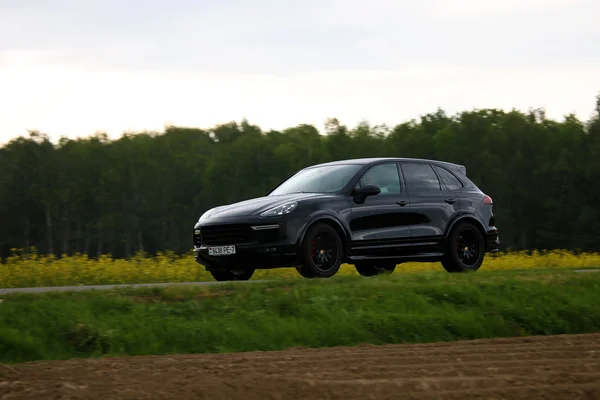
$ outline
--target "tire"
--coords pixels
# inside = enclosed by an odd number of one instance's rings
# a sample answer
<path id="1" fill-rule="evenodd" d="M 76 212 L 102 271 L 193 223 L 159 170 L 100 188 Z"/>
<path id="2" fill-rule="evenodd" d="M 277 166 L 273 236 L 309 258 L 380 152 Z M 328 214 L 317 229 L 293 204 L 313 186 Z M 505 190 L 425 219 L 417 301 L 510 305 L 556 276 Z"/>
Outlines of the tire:
<path id="1" fill-rule="evenodd" d="M 255 271 L 254 269 L 247 269 L 243 270 L 209 270 L 210 273 L 216 281 L 246 281 L 250 279 Z"/>
<path id="2" fill-rule="evenodd" d="M 333 276 L 338 272 L 344 255 L 343 253 L 344 249 L 342 240 L 336 230 L 328 224 L 318 223 L 309 228 L 304 240 L 301 248 L 303 264 L 295 269 L 305 278 L 328 278 Z"/>
<path id="3" fill-rule="evenodd" d="M 484 239 L 478 228 L 470 222 L 461 222 L 452 231 L 448 239 L 448 248 L 447 253 L 441 263 L 445 270 L 451 273 L 458 272 L 474 272 L 478 270 L 483 262 L 485 254 L 485 244 Z"/>
<path id="4" fill-rule="evenodd" d="M 382 262 L 374 263 L 365 262 L 355 264 L 355 268 L 359 274 L 363 276 L 368 277 L 379 275 L 389 275 L 394 272 L 397 264 L 391 263 L 380 263 Z"/>

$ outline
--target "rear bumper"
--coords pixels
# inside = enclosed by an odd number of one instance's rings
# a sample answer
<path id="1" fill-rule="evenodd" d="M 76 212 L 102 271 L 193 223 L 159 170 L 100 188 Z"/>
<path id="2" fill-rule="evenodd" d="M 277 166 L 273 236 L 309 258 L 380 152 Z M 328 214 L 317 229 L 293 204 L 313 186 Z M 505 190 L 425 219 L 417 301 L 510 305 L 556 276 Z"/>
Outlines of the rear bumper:
<path id="1" fill-rule="evenodd" d="M 486 251 L 489 252 L 497 252 L 499 251 L 500 241 L 498 233 L 498 230 L 495 228 L 487 232 L 486 239 Z"/>

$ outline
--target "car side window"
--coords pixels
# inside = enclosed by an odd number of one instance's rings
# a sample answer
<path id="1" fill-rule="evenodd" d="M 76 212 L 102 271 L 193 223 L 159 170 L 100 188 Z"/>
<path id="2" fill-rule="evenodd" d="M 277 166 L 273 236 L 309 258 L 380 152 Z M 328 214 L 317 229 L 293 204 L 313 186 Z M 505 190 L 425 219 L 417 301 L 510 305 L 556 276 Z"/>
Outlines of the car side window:
<path id="1" fill-rule="evenodd" d="M 451 191 L 456 190 L 460 190 L 463 186 L 460 180 L 453 174 L 449 171 L 442 167 L 435 166 L 436 171 L 441 178 L 447 188 Z"/>
<path id="2" fill-rule="evenodd" d="M 371 168 L 362 176 L 357 184 L 357 187 L 361 187 L 368 184 L 372 184 L 378 186 L 381 190 L 381 194 L 396 194 L 401 193 L 400 179 L 396 163 L 386 163 L 377 165 Z"/>
<path id="3" fill-rule="evenodd" d="M 402 166 L 406 182 L 407 190 L 410 192 L 441 192 L 441 187 L 440 182 L 431 165 L 422 163 L 403 163 Z"/>

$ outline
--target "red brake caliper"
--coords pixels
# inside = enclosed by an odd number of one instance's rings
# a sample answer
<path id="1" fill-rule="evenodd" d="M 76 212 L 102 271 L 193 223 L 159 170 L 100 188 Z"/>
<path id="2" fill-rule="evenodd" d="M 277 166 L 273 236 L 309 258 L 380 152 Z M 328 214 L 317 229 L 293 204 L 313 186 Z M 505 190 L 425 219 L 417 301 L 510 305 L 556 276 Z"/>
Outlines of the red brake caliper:
<path id="1" fill-rule="evenodd" d="M 316 247 L 316 241 L 314 238 L 311 243 L 311 256 L 314 260 L 315 251 Z"/>

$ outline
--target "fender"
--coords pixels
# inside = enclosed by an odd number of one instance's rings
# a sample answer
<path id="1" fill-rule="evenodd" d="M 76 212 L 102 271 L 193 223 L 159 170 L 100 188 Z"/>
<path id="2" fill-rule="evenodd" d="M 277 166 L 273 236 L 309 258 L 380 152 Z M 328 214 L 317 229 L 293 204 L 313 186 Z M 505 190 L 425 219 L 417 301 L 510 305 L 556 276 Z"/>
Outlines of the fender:
<path id="1" fill-rule="evenodd" d="M 311 215 L 307 221 L 303 226 L 300 234 L 296 242 L 299 247 L 303 241 L 308 230 L 315 222 L 325 220 L 329 222 L 332 222 L 343 232 L 344 236 L 340 239 L 347 240 L 351 237 L 349 231 L 340 220 L 336 214 L 327 211 L 323 211 Z"/>
<path id="2" fill-rule="evenodd" d="M 486 234 L 486 230 L 484 226 L 475 214 L 465 212 L 460 214 L 448 224 L 448 226 L 444 235 L 445 239 L 449 237 L 450 233 L 456 224 L 467 219 L 470 221 L 476 221 L 476 225 L 480 230 L 484 238 Z"/>

